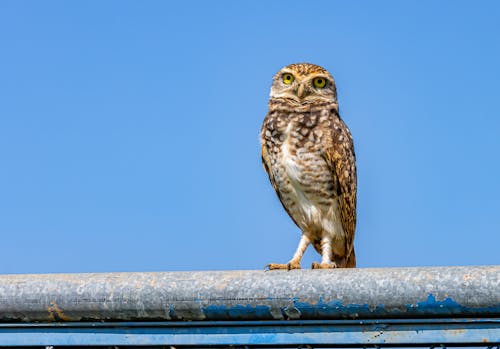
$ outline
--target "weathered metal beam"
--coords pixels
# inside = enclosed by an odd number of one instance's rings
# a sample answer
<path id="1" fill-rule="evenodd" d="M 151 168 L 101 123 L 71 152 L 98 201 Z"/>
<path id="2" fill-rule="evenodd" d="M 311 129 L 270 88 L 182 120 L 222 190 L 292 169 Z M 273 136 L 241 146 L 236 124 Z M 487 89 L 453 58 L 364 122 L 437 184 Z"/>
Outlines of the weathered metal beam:
<path id="1" fill-rule="evenodd" d="M 0 275 L 0 321 L 4 322 L 129 321 L 295 320 L 328 319 L 371 319 L 441 317 L 500 317 L 500 266 L 483 266 L 479 267 L 452 267 L 324 270 L 180 272 L 28 275 Z"/>
<path id="2" fill-rule="evenodd" d="M 376 320 L 294 320 L 284 321 L 172 322 L 151 323 L 145 322 L 97 323 L 60 323 L 28 324 L 22 323 L 7 325 L 0 325 L 0 346 L 19 347 L 48 346 L 114 346 L 149 346 L 168 345 L 178 347 L 184 346 L 198 348 L 205 346 L 225 347 L 236 346 L 294 347 L 313 346 L 343 347 L 350 346 L 364 347 L 383 346 L 403 346 L 407 347 L 424 346 L 476 346 L 489 347 L 500 344 L 500 319 L 422 319 L 418 320 L 388 319 L 383 322 Z"/>

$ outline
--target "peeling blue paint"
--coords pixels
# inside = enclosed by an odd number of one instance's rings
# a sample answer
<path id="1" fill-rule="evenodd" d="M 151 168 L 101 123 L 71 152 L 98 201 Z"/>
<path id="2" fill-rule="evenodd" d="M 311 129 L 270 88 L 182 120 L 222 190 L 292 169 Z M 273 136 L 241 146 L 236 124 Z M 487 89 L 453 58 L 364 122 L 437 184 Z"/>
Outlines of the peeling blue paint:
<path id="1" fill-rule="evenodd" d="M 463 316 L 480 314 L 495 315 L 500 313 L 500 304 L 494 305 L 487 307 L 467 307 L 460 304 L 449 297 L 444 298 L 442 301 L 438 301 L 433 294 L 428 294 L 427 300 L 413 304 L 408 304 L 406 307 L 406 313 L 410 315 L 427 314 L 438 316 L 442 316 L 459 315 Z"/>
<path id="2" fill-rule="evenodd" d="M 225 304 L 202 306 L 201 310 L 207 319 L 216 320 L 259 320 L 294 319 L 354 319 L 384 317 L 391 317 L 395 318 L 433 316 L 441 317 L 448 316 L 471 316 L 479 314 L 500 315 L 500 305 L 488 307 L 472 308 L 463 306 L 448 297 L 439 302 L 434 295 L 429 294 L 426 300 L 412 304 L 408 304 L 404 307 L 395 307 L 387 308 L 383 303 L 372 307 L 368 304 L 345 304 L 340 300 L 325 302 L 321 296 L 317 303 L 301 302 L 296 298 L 274 300 L 269 298 L 261 302 L 269 304 L 238 304 L 230 307 Z M 275 309 L 271 307 L 277 305 L 279 301 L 285 305 Z"/>
<path id="3" fill-rule="evenodd" d="M 233 319 L 238 320 L 249 320 L 253 319 L 270 320 L 275 319 L 272 315 L 270 306 L 264 305 L 259 305 L 253 306 L 249 304 L 245 305 L 238 304 L 234 306 L 230 307 L 223 305 L 211 305 L 203 307 L 203 311 L 207 318 L 215 320 Z"/>
<path id="4" fill-rule="evenodd" d="M 295 302 L 295 305 L 302 315 L 302 319 L 311 319 L 320 318 L 324 319 L 341 318 L 350 318 L 354 319 L 362 317 L 373 317 L 374 314 L 386 314 L 385 307 L 381 304 L 378 305 L 372 310 L 368 304 L 346 304 L 345 306 L 341 300 L 337 300 L 329 302 L 323 302 L 322 298 L 318 303 L 314 304 L 303 302 Z"/>

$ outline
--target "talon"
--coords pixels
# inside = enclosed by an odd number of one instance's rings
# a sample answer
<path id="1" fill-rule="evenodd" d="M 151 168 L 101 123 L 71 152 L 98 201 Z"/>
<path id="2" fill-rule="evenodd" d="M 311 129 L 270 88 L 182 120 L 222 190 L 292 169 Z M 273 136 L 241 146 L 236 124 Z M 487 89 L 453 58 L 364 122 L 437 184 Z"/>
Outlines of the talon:
<path id="1" fill-rule="evenodd" d="M 311 268 L 314 269 L 332 269 L 336 268 L 336 264 L 322 263 L 313 262 Z"/>
<path id="2" fill-rule="evenodd" d="M 290 270 L 301 269 L 300 262 L 290 262 L 286 264 L 271 263 L 266 266 L 267 270 Z"/>
<path id="3" fill-rule="evenodd" d="M 301 267 L 300 262 L 290 262 L 287 264 L 288 270 L 301 269 Z"/>
<path id="4" fill-rule="evenodd" d="M 271 263 L 266 266 L 268 269 L 269 270 L 287 270 L 289 269 L 288 264 L 281 264 L 275 263 Z"/>

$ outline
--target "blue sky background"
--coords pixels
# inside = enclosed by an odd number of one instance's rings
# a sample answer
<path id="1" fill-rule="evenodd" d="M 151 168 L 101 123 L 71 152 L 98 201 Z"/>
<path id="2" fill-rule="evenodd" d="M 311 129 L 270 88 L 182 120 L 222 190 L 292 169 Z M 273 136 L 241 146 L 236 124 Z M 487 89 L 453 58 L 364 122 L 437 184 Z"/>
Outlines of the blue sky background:
<path id="1" fill-rule="evenodd" d="M 306 61 L 324 66 L 336 77 L 341 114 L 354 135 L 358 161 L 358 223 L 356 245 L 359 267 L 500 264 L 500 112 L 500 6 L 498 2 L 422 1 L 231 2 L 101 1 L 1 1 L 0 14 L 0 273 L 260 269 L 270 262 L 286 262 L 291 256 L 301 235 L 276 198 L 261 165 L 258 135 L 266 111 L 271 76 L 285 64 Z M 307 252 L 303 267 L 319 258 L 312 250 Z"/>

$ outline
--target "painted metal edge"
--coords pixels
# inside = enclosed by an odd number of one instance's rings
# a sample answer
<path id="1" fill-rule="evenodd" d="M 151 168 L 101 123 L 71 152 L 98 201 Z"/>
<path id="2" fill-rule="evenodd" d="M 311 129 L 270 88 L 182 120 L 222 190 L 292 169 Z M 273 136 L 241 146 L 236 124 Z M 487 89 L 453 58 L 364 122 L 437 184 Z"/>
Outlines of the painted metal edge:
<path id="1" fill-rule="evenodd" d="M 500 343 L 500 322 L 494 321 L 487 323 L 473 319 L 444 324 L 437 318 L 435 324 L 430 321 L 416 321 L 410 324 L 404 322 L 382 323 L 365 323 L 333 324 L 303 323 L 299 325 L 288 322 L 282 322 L 249 325 L 245 321 L 235 326 L 191 326 L 182 328 L 166 327 L 149 327 L 144 322 L 133 327 L 128 325 L 109 328 L 91 326 L 87 328 L 63 327 L 32 327 L 0 328 L 0 342 L 2 346 L 66 346 L 89 345 L 99 346 L 122 345 L 187 345 L 191 346 L 228 345 L 327 345 L 334 346 L 359 345 L 431 345 L 435 344 L 454 345 L 479 345 L 490 346 Z"/>

